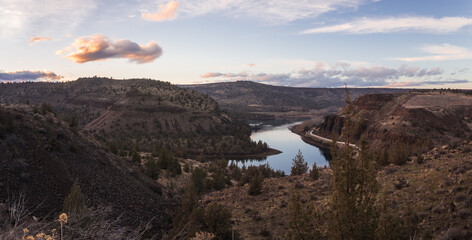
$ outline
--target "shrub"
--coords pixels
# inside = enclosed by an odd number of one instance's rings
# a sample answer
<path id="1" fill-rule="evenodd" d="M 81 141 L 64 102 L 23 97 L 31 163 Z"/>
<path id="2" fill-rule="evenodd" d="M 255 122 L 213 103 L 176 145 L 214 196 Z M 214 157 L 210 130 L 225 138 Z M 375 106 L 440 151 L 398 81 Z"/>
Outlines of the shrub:
<path id="1" fill-rule="evenodd" d="M 132 157 L 132 161 L 137 163 L 140 164 L 141 162 L 141 158 L 139 153 L 135 150 L 133 150 Z"/>
<path id="2" fill-rule="evenodd" d="M 171 156 L 168 158 L 170 158 L 169 162 L 168 171 L 172 177 L 173 176 L 180 175 L 182 173 L 181 166 L 178 162 L 178 161 L 175 157 Z"/>
<path id="3" fill-rule="evenodd" d="M 198 208 L 194 210 L 191 217 L 191 221 L 197 226 L 197 230 L 203 231 L 211 233 L 215 235 L 215 239 L 221 240 L 226 239 L 232 239 L 231 222 L 231 212 L 229 211 L 222 205 L 213 203 L 209 205 L 204 209 Z"/>
<path id="4" fill-rule="evenodd" d="M 48 102 L 43 102 L 40 107 L 40 110 L 43 115 L 47 114 L 49 112 L 53 114 L 55 117 L 56 115 L 56 114 L 51 104 L 47 103 Z"/>
<path id="5" fill-rule="evenodd" d="M 206 191 L 205 180 L 207 176 L 207 173 L 202 169 L 198 167 L 197 167 L 193 170 L 191 178 L 191 183 L 194 187 L 197 194 L 201 194 L 205 192 Z"/>
<path id="6" fill-rule="evenodd" d="M 222 170 L 220 170 L 218 171 L 212 175 L 212 179 L 211 184 L 212 184 L 212 188 L 218 191 L 224 189 L 226 185 L 226 179 L 224 174 Z"/>
<path id="7" fill-rule="evenodd" d="M 409 148 L 410 147 L 403 143 L 395 143 L 391 149 L 388 155 L 389 157 L 389 162 L 393 163 L 397 165 L 402 165 L 406 164 L 407 160 L 411 153 Z"/>

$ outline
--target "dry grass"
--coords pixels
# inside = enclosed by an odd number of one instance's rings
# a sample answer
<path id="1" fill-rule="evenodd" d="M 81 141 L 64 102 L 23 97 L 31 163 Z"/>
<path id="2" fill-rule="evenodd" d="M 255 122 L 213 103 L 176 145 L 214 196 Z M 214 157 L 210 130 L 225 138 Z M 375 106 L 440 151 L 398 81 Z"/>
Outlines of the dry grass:
<path id="1" fill-rule="evenodd" d="M 12 201 L 8 204 L 1 204 L 6 208 L 7 212 L 1 213 L 0 218 L 5 220 L 0 230 L 0 239 L 5 240 L 14 240 L 18 239 L 37 240 L 80 239 L 143 239 L 150 228 L 150 224 L 143 224 L 135 229 L 131 229 L 120 224 L 120 219 L 110 217 L 112 211 L 111 207 L 85 208 L 82 212 L 68 216 L 64 213 L 60 214 L 57 218 L 51 219 L 47 218 L 41 219 L 34 217 L 33 212 L 26 210 L 26 203 L 22 194 L 14 201 Z M 147 239 L 157 239 L 157 236 L 147 236 Z"/>

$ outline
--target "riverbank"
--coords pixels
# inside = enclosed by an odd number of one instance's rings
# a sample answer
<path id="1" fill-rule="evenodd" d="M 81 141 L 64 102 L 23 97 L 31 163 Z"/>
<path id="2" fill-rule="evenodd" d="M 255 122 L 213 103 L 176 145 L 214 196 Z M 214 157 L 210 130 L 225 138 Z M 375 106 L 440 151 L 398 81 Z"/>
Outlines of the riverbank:
<path id="1" fill-rule="evenodd" d="M 217 158 L 236 159 L 255 159 L 264 158 L 282 153 L 282 151 L 275 149 L 271 148 L 267 148 L 267 150 L 261 153 L 249 154 L 241 154 L 221 155 L 189 155 L 190 158 L 197 159 L 200 157 L 209 158 Z"/>
<path id="2" fill-rule="evenodd" d="M 331 148 L 331 140 L 329 141 L 324 141 L 323 139 L 313 138 L 306 136 L 306 133 L 308 133 L 312 131 L 313 130 L 310 130 L 306 132 L 305 131 L 298 128 L 297 129 L 295 125 L 294 127 L 290 128 L 290 131 L 300 136 L 302 140 L 306 143 L 316 147 L 328 150 Z"/>
<path id="3" fill-rule="evenodd" d="M 319 136 L 319 135 L 314 134 L 315 130 L 314 128 L 307 130 L 309 131 L 301 130 L 302 129 L 294 127 L 290 129 L 292 132 L 300 136 L 303 141 L 311 145 L 315 146 L 319 148 L 330 149 L 332 144 L 333 140 Z M 360 150 L 360 148 L 354 144 L 351 143 L 348 145 L 356 150 Z M 341 146 L 345 146 L 347 144 L 344 142 L 336 141 L 336 144 Z"/>

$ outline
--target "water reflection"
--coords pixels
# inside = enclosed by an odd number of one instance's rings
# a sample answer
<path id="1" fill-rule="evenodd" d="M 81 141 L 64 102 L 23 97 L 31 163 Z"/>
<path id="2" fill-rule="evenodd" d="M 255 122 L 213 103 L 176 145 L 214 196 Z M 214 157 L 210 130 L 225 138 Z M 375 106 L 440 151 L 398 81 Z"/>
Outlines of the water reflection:
<path id="1" fill-rule="evenodd" d="M 259 130 L 252 133 L 251 138 L 256 142 L 260 140 L 267 143 L 269 147 L 282 151 L 280 154 L 258 159 L 237 159 L 240 168 L 243 164 L 247 166 L 252 165 L 260 165 L 268 163 L 272 169 L 285 171 L 284 172 L 289 175 L 292 164 L 292 160 L 300 149 L 303 155 L 305 160 L 311 168 L 311 167 L 315 161 L 318 166 L 322 166 L 329 165 L 328 159 L 329 161 L 331 158 L 330 151 L 326 149 L 321 149 L 306 143 L 301 139 L 299 135 L 292 133 L 288 128 L 299 123 L 292 123 L 279 126 L 263 125 Z"/>

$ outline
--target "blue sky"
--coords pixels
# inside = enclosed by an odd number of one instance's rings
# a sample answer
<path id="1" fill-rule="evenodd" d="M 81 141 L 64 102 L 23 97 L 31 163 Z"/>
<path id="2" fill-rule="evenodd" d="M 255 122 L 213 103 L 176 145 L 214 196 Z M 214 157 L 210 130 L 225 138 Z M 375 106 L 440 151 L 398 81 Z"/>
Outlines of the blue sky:
<path id="1" fill-rule="evenodd" d="M 472 88 L 472 1 L 465 0 L 301 0 L 297 1 L 277 0 L 154 0 L 123 1 L 89 0 L 0 0 L 0 81 L 45 81 L 68 80 L 94 75 L 117 78 L 151 78 L 182 84 L 245 80 L 249 80 L 278 85 L 310 87 L 338 87 L 342 86 L 367 87 Z"/>

